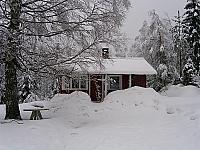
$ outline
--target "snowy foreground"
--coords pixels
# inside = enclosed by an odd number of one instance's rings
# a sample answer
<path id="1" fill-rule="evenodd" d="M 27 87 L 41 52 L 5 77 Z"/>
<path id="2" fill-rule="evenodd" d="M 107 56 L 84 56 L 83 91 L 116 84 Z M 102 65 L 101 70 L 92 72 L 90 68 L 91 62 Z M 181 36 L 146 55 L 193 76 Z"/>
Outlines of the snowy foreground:
<path id="1" fill-rule="evenodd" d="M 57 95 L 49 102 L 39 102 L 51 109 L 48 111 L 43 111 L 42 114 L 47 119 L 39 120 L 29 120 L 30 112 L 23 112 L 23 108 L 28 108 L 33 107 L 31 103 L 20 105 L 21 112 L 23 120 L 23 124 L 19 124 L 15 122 L 0 124 L 0 150 L 200 150 L 200 89 L 191 86 L 187 87 L 173 86 L 161 94 L 156 93 L 153 89 L 147 89 L 136 87 L 121 91 L 114 92 L 108 95 L 103 103 L 98 104 L 90 102 L 90 98 L 87 94 L 80 92 L 75 92 L 69 95 Z M 5 113 L 5 106 L 0 105 L 0 121 L 3 121 Z"/>

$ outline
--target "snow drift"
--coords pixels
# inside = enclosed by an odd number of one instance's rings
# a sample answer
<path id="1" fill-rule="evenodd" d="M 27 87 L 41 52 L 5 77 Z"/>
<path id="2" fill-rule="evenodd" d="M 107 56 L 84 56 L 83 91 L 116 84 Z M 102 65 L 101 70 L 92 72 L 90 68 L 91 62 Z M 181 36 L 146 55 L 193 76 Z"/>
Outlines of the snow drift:
<path id="1" fill-rule="evenodd" d="M 99 150 L 130 150 L 134 149 L 145 150 L 175 150 L 179 149 L 184 150 L 199 150 L 200 145 L 199 141 L 200 137 L 200 128 L 199 124 L 200 114 L 200 102 L 198 89 L 191 87 L 186 87 L 184 88 L 175 86 L 170 88 L 164 92 L 169 93 L 173 87 L 174 93 L 189 92 L 185 89 L 189 88 L 194 95 L 189 97 L 182 97 L 182 94 L 178 97 L 172 97 L 162 96 L 150 88 L 146 88 L 134 87 L 129 89 L 116 91 L 107 95 L 104 102 L 100 103 L 93 103 L 87 93 L 79 92 L 75 92 L 71 94 L 57 94 L 50 101 L 46 101 L 30 103 L 20 105 L 21 113 L 24 120 L 24 124 L 18 124 L 14 122 L 6 124 L 0 124 L 0 150 L 19 150 L 23 149 L 30 150 L 42 150 L 46 149 L 51 150 L 83 150 L 92 149 Z M 30 114 L 22 111 L 23 108 L 32 107 L 37 104 L 51 109 L 49 111 L 42 113 L 45 119 L 41 120 L 29 120 Z M 3 120 L 5 111 L 5 107 L 0 104 L 0 120 Z"/>
<path id="2" fill-rule="evenodd" d="M 200 96 L 200 88 L 194 87 L 196 86 L 184 86 L 180 84 L 178 85 L 171 85 L 162 90 L 161 95 L 171 97 L 189 97 Z"/>

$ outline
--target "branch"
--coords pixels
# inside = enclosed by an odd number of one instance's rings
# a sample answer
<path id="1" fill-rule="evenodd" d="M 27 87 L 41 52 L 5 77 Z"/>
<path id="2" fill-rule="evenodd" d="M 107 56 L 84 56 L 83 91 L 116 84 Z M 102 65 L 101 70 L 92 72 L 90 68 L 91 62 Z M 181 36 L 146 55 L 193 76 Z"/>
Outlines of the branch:
<path id="1" fill-rule="evenodd" d="M 46 12 L 53 9 L 54 8 L 60 5 L 65 3 L 66 2 L 68 1 L 66 0 L 64 0 L 54 5 L 47 8 L 42 9 L 44 10 L 40 9 L 42 10 L 37 10 L 37 8 L 33 8 L 26 6 L 29 10 L 30 8 L 29 12 L 28 10 L 22 12 L 28 12 L 41 13 Z M 45 4 L 44 6 L 46 6 Z"/>

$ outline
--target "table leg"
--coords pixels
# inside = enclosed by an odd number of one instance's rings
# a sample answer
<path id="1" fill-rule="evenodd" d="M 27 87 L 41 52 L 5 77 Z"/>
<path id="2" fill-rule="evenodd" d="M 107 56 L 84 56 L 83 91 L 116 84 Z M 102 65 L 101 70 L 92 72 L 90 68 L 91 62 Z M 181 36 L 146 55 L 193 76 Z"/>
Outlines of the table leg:
<path id="1" fill-rule="evenodd" d="M 33 110 L 30 117 L 30 120 L 36 120 L 36 112 L 37 111 Z"/>
<path id="2" fill-rule="evenodd" d="M 37 115 L 39 120 L 42 119 L 43 119 L 41 113 L 39 109 L 37 112 Z"/>
<path id="3" fill-rule="evenodd" d="M 39 120 L 43 119 L 42 115 L 40 111 L 41 110 L 33 110 L 30 117 L 30 120 Z"/>

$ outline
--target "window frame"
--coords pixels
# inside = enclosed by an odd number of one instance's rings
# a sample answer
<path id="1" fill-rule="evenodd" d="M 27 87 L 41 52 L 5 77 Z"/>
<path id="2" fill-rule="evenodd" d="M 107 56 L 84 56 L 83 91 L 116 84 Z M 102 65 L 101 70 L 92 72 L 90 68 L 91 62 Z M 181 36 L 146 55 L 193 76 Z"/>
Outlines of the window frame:
<path id="1" fill-rule="evenodd" d="M 69 76 L 65 76 L 65 81 L 66 81 L 66 78 L 70 79 L 69 80 L 69 86 L 67 89 L 66 85 L 65 85 L 64 85 L 66 90 L 88 90 L 88 75 L 80 74 L 78 75 L 76 75 L 72 76 L 74 75 Z M 81 88 L 81 81 L 83 80 L 83 76 L 85 78 L 84 82 L 85 80 L 86 84 L 85 82 L 86 86 L 85 88 Z M 77 80 L 78 82 L 78 87 L 73 88 L 72 86 L 73 84 L 73 80 Z M 64 84 L 65 84 L 68 82 L 64 82 Z"/>
<path id="2" fill-rule="evenodd" d="M 119 90 L 123 89 L 122 88 L 122 75 L 108 75 L 108 90 L 114 91 Z M 111 88 L 110 84 L 111 85 L 110 83 L 112 82 L 110 82 L 112 77 L 119 77 L 119 89 L 115 89 Z"/>
<path id="3" fill-rule="evenodd" d="M 79 89 L 79 78 L 75 78 L 71 77 L 70 80 L 70 89 Z M 75 81 L 76 80 L 78 84 L 78 87 L 73 87 L 73 81 Z"/>
<path id="4" fill-rule="evenodd" d="M 80 75 L 79 80 L 79 89 L 83 89 L 88 90 L 88 75 Z M 84 80 L 85 84 L 86 87 L 85 88 L 81 88 L 81 84 Z M 84 78 L 84 79 L 83 80 L 83 78 Z"/>

